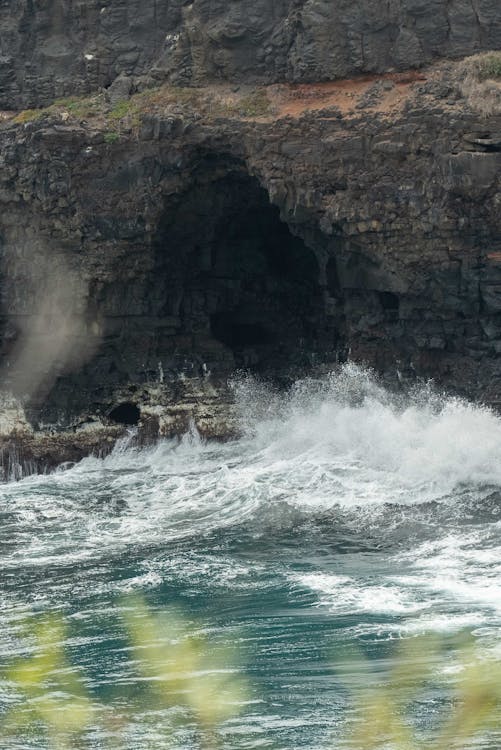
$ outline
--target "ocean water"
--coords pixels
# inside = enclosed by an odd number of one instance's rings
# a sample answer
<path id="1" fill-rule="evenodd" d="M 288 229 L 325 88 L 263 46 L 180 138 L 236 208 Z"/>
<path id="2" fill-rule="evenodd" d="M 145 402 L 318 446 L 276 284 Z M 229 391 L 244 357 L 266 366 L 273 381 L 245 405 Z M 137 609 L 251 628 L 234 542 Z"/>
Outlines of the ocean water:
<path id="1" fill-rule="evenodd" d="M 20 628 L 29 613 L 58 612 L 69 623 L 64 645 L 70 661 L 81 669 L 88 689 L 102 703 L 121 702 L 145 685 L 119 623 L 126 595 L 143 594 L 153 613 L 176 606 L 191 628 L 214 644 L 232 643 L 248 687 L 239 712 L 220 727 L 223 748 L 342 748 L 351 690 L 370 684 L 384 685 L 393 666 L 396 647 L 422 634 L 438 634 L 444 639 L 466 631 L 486 654 L 501 651 L 501 419 L 489 409 L 438 394 L 424 385 L 402 394 L 389 394 L 370 373 L 349 364 L 334 375 L 300 382 L 286 396 L 248 378 L 235 384 L 243 431 L 241 439 L 223 444 L 202 442 L 194 430 L 182 439 L 139 450 L 125 440 L 104 461 L 89 457 L 74 467 L 0 486 L 0 719 L 18 698 L 2 674 L 15 657 L 30 656 Z M 140 702 L 133 721 L 121 727 L 117 748 L 163 748 L 160 727 L 172 725 L 172 748 L 198 748 L 196 732 L 188 721 L 174 721 L 175 709 L 154 710 Z M 450 700 L 438 687 L 424 692 L 411 710 L 418 730 L 431 731 Z M 85 738 L 85 747 L 102 748 L 114 730 L 95 727 Z M 7 749 L 40 747 L 40 738 L 28 735 L 1 741 Z M 500 747 L 500 734 L 479 736 L 471 747 Z M 436 672 L 454 672 L 452 654 L 436 661 Z"/>

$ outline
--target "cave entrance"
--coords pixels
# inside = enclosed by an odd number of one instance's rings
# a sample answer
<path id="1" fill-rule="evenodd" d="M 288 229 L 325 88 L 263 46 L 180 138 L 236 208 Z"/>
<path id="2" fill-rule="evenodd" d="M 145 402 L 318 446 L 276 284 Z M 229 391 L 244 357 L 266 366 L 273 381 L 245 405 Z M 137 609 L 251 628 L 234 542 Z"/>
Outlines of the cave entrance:
<path id="1" fill-rule="evenodd" d="M 130 426 L 135 426 L 139 423 L 140 417 L 140 410 L 136 404 L 129 402 L 122 402 L 112 409 L 109 413 L 109 419 L 115 423 Z"/>
<path id="2" fill-rule="evenodd" d="M 264 371 L 283 368 L 289 365 L 305 366 L 319 353 L 333 348 L 335 336 L 326 323 L 324 305 L 325 291 L 320 282 L 320 269 L 315 253 L 299 237 L 294 236 L 257 180 L 240 170 L 234 170 L 217 179 L 205 172 L 190 191 L 183 195 L 174 211 L 167 212 L 158 237 L 157 258 L 157 277 L 165 279 L 163 315 L 178 317 L 182 333 L 195 334 L 194 345 L 211 371 L 238 367 Z"/>

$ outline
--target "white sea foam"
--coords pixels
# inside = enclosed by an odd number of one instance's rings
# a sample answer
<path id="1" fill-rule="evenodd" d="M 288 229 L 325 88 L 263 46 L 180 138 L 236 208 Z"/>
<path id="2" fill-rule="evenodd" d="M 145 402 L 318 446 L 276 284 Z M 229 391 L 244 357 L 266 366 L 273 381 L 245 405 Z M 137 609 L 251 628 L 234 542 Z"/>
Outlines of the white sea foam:
<path id="1" fill-rule="evenodd" d="M 330 611 L 338 615 L 381 614 L 401 615 L 420 611 L 431 606 L 431 602 L 417 602 L 405 590 L 389 583 L 381 585 L 366 579 L 356 580 L 349 577 L 332 575 L 321 573 L 314 574 L 296 575 L 291 576 L 291 582 L 309 588 L 318 594 L 318 605 L 329 607 Z"/>
<path id="2" fill-rule="evenodd" d="M 205 443 L 193 432 L 180 441 L 167 441 L 141 451 L 124 441 L 104 460 L 89 458 L 70 469 L 0 486 L 0 661 L 27 653 L 22 633 L 30 610 L 66 611 L 71 619 L 67 643 L 73 654 L 83 650 L 95 681 L 103 686 L 133 685 L 128 654 L 110 620 L 119 613 L 121 595 L 144 590 L 154 607 L 178 601 L 192 603 L 194 612 L 210 612 L 207 634 L 233 638 L 249 654 L 251 668 L 270 689 L 271 699 L 264 691 L 258 711 L 226 726 L 229 747 L 265 746 L 275 731 L 279 746 L 324 747 L 326 724 L 341 722 L 342 709 L 332 711 L 340 697 L 332 686 L 332 674 L 321 671 L 333 642 L 343 649 L 357 641 L 380 661 L 378 675 L 392 667 L 387 641 L 434 631 L 444 634 L 470 628 L 486 653 L 501 654 L 501 518 L 501 420 L 490 410 L 434 394 L 428 387 L 400 396 L 388 393 L 368 372 L 349 365 L 333 376 L 299 383 L 285 396 L 247 378 L 235 385 L 245 433 L 239 440 L 224 444 Z M 142 745 L 153 721 L 139 721 L 131 730 L 131 747 Z M 0 703 L 9 699 L 0 683 Z M 455 674 L 452 662 L 440 665 Z"/>
<path id="3" fill-rule="evenodd" d="M 116 583 L 116 590 L 159 585 L 166 580 L 210 580 L 225 588 L 245 588 L 257 573 L 256 560 L 239 565 L 225 554 L 188 558 L 174 548 L 166 566 L 155 552 L 179 544 L 196 545 L 201 539 L 243 528 L 252 538 L 272 539 L 310 522 L 344 527 L 361 545 L 371 540 L 372 548 L 396 545 L 370 575 L 341 571 L 338 576 L 321 569 L 305 573 L 275 564 L 273 576 L 280 575 L 290 584 L 309 589 L 332 613 L 371 613 L 421 622 L 430 608 L 435 607 L 435 623 L 449 614 L 443 608 L 467 607 L 454 615 L 467 618 L 474 607 L 501 613 L 499 528 L 489 540 L 483 527 L 466 533 L 461 524 L 468 518 L 464 497 L 480 502 L 501 487 L 501 419 L 490 410 L 456 399 L 439 397 L 427 387 L 402 396 L 388 393 L 367 371 L 348 365 L 335 375 L 299 383 L 288 395 L 281 395 L 248 378 L 234 385 L 246 433 L 240 440 L 222 445 L 207 444 L 192 435 L 181 441 L 166 441 L 142 451 L 123 444 L 104 460 L 89 458 L 68 470 L 0 486 L 1 537 L 5 546 L 0 552 L 3 574 L 28 566 L 32 570 L 80 568 L 144 548 L 144 557 L 158 563 Z M 71 586 L 79 591 L 78 574 L 71 575 Z M 413 533 L 431 537 L 412 540 Z M 271 565 L 264 561 L 261 573 Z M 85 571 L 80 582 L 85 589 Z"/>
<path id="4" fill-rule="evenodd" d="M 342 372 L 319 381 L 304 381 L 287 396 L 263 394 L 263 386 L 247 380 L 236 388 L 247 425 L 247 436 L 237 442 L 219 446 L 202 444 L 199 440 L 167 441 L 145 451 L 119 448 L 105 460 L 87 459 L 68 471 L 28 479 L 0 488 L 4 507 L 12 508 L 16 528 L 32 529 L 31 558 L 46 562 L 39 549 L 44 547 L 44 529 L 58 526 L 60 546 L 80 555 L 97 546 L 117 546 L 159 538 L 177 538 L 237 524 L 247 519 L 273 521 L 273 509 L 286 504 L 308 514 L 339 507 L 362 509 L 386 503 L 417 504 L 450 497 L 456 487 L 467 486 L 501 485 L 501 420 L 488 410 L 454 399 L 441 399 L 425 390 L 404 398 L 390 395 L 364 371 L 349 365 Z M 51 554 L 57 555 L 58 540 L 51 539 Z M 279 524 L 281 513 L 274 514 Z"/>

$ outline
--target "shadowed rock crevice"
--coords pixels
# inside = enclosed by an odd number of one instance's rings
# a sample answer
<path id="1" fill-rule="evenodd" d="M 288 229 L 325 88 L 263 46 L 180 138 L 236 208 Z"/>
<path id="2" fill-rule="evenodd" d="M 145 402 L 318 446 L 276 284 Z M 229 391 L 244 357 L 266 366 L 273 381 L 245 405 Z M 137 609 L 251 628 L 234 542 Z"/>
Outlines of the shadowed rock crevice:
<path id="1" fill-rule="evenodd" d="M 329 347 L 320 320 L 323 314 L 323 290 L 320 284 L 320 268 L 314 253 L 300 238 L 293 236 L 257 180 L 236 169 L 212 182 L 210 174 L 201 175 L 192 188 L 181 197 L 177 206 L 167 210 L 155 240 L 156 276 L 154 298 L 164 303 L 158 313 L 173 318 L 184 336 L 191 335 L 197 342 L 196 350 L 204 352 L 204 364 L 212 370 L 226 369 L 231 357 L 233 366 L 264 370 L 293 364 L 302 365 L 311 353 Z"/>

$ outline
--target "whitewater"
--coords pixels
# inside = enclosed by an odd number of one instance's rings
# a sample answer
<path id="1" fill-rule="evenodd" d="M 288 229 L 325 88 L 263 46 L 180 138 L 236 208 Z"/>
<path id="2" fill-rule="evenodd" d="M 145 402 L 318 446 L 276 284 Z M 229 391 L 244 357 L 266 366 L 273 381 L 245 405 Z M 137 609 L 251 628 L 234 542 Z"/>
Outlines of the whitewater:
<path id="1" fill-rule="evenodd" d="M 222 726 L 224 748 L 325 748 L 339 746 L 348 702 L 336 665 L 344 660 L 343 681 L 364 683 L 364 669 L 375 672 L 382 683 L 391 665 L 394 643 L 422 634 L 468 632 L 485 651 L 501 652 L 501 418 L 488 408 L 442 394 L 427 384 L 396 392 L 387 390 L 371 372 L 348 364 L 331 375 L 299 381 L 287 394 L 247 376 L 234 383 L 242 433 L 239 439 L 223 443 L 203 442 L 194 429 L 180 440 L 166 440 L 151 448 L 135 449 L 133 432 L 106 459 L 88 458 L 73 467 L 0 485 L 0 668 L 25 648 L 18 634 L 27 612 L 61 612 L 71 625 L 67 646 L 72 659 L 83 668 L 89 686 L 102 701 L 113 687 L 134 685 L 129 655 L 117 636 L 115 612 L 125 594 L 141 592 L 155 611 L 174 604 L 202 631 L 236 645 L 251 690 L 239 715 Z M 155 747 L 155 733 L 146 706 L 121 747 Z M 416 721 L 426 727 L 443 698 L 434 691 L 416 707 Z M 193 736 L 179 729 L 175 748 L 195 748 Z M 353 648 L 365 654 L 367 667 L 348 669 Z M 11 700 L 8 683 L 0 681 L 0 713 Z M 499 747 L 499 737 L 485 736 L 474 747 Z M 25 739 L 9 743 L 8 750 L 38 746 Z M 89 746 L 102 747 L 98 732 Z M 167 713 L 154 723 L 172 720 Z"/>

